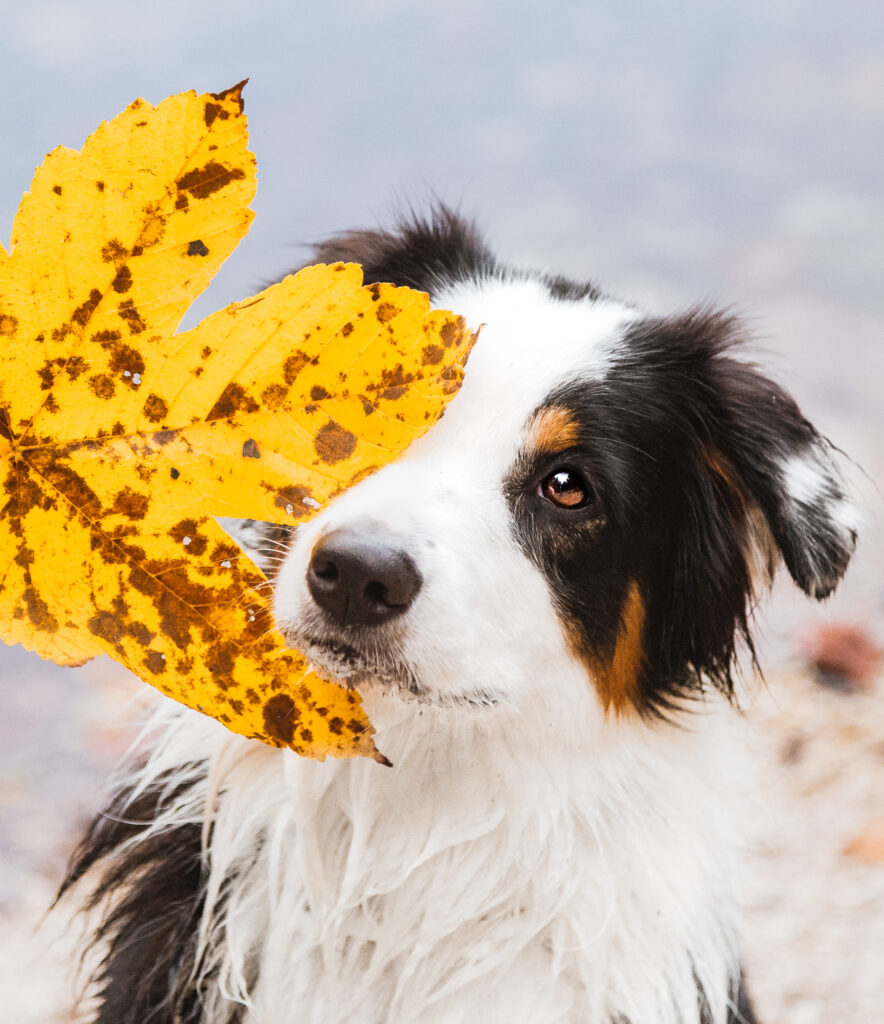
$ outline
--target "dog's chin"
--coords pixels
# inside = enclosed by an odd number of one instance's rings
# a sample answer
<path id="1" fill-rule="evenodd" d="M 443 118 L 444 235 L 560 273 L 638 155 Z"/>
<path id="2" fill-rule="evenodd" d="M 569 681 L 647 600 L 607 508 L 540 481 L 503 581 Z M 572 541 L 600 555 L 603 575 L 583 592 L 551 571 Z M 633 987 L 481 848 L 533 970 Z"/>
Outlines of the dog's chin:
<path id="1" fill-rule="evenodd" d="M 290 646 L 300 651 L 308 660 L 312 669 L 323 679 L 365 693 L 370 691 L 401 700 L 435 703 L 429 690 L 422 686 L 416 673 L 405 661 L 387 653 L 368 652 L 345 640 L 329 636 L 286 630 L 285 637 Z"/>
<path id="2" fill-rule="evenodd" d="M 400 701 L 438 707 L 467 706 L 477 708 L 492 706 L 500 702 L 501 696 L 481 687 L 461 692 L 442 691 L 424 682 L 416 670 L 407 662 L 388 651 L 380 652 L 366 651 L 349 642 L 324 635 L 309 634 L 299 631 L 285 630 L 284 634 L 288 644 L 304 655 L 317 675 L 324 679 L 365 695 L 371 694 Z"/>

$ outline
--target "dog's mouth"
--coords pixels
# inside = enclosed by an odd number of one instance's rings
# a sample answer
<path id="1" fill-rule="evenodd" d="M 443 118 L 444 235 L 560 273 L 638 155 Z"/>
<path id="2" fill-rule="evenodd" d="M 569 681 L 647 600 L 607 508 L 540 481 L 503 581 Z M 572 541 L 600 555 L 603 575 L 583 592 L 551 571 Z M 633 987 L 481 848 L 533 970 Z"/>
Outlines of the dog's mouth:
<path id="1" fill-rule="evenodd" d="M 322 631 L 289 628 L 283 631 L 288 644 L 305 655 L 314 671 L 322 678 L 362 693 L 374 692 L 403 701 L 443 707 L 463 706 L 482 708 L 493 706 L 503 700 L 501 695 L 484 686 L 457 692 L 443 692 L 424 683 L 413 666 L 399 654 L 391 643 L 378 641 L 373 635 L 364 643 L 347 639 Z"/>
<path id="2" fill-rule="evenodd" d="M 414 669 L 394 651 L 375 642 L 364 646 L 328 634 L 287 630 L 285 634 L 288 642 L 307 657 L 313 669 L 322 677 L 350 689 L 379 689 L 406 700 L 432 701 L 431 694 L 422 686 Z"/>

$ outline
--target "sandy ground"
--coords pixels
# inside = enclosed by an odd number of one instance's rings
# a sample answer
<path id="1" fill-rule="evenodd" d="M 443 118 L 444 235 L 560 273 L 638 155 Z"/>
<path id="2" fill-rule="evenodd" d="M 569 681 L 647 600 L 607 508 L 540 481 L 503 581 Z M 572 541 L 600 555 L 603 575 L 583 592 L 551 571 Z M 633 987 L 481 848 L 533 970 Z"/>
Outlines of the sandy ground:
<path id="1" fill-rule="evenodd" d="M 819 686 L 805 670 L 772 673 L 749 713 L 762 785 L 762 809 L 757 825 L 761 839 L 750 856 L 752 894 L 746 925 L 749 978 L 762 1022 L 769 1024 L 882 1024 L 884 1009 L 884 837 L 874 839 L 874 825 L 884 819 L 884 679 L 865 693 L 850 695 Z M 102 781 L 131 738 L 142 688 L 125 679 L 112 664 L 101 662 L 82 670 L 75 686 L 65 673 L 21 657 L 22 698 L 2 727 L 2 888 L 0 894 L 0 1023 L 8 1024 L 68 1024 L 71 995 L 62 978 L 70 961 L 73 931 L 60 914 L 43 919 L 73 838 L 99 797 Z M 39 723 L 25 709 L 36 705 L 48 711 Z"/>

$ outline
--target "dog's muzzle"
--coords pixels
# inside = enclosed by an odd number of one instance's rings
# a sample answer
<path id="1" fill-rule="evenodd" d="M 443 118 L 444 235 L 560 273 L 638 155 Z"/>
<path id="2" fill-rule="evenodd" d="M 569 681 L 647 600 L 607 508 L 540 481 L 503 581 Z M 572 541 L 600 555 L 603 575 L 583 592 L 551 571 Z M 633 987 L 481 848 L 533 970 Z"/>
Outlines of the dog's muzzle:
<path id="1" fill-rule="evenodd" d="M 412 604 L 422 586 L 422 578 L 413 560 L 407 553 L 378 537 L 377 532 L 367 525 L 340 527 L 321 537 L 313 550 L 307 573 L 308 588 L 314 601 L 337 626 L 344 627 L 381 625 L 403 614 Z"/>

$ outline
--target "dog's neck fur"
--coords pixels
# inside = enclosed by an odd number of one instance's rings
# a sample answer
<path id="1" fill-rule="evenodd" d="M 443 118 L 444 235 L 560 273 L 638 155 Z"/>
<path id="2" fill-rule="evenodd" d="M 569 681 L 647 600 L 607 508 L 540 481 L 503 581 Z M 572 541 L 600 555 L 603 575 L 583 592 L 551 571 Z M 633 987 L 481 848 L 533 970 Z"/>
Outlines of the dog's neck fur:
<path id="1" fill-rule="evenodd" d="M 368 709 L 378 728 L 378 745 L 394 763 L 392 770 L 365 760 L 313 762 L 243 741 L 187 712 L 146 770 L 150 777 L 205 755 L 210 772 L 171 813 L 171 819 L 211 821 L 209 896 L 203 926 L 211 1021 L 234 1019 L 228 995 L 249 1004 L 246 1022 L 451 1022 L 457 1020 L 600 1024 L 690 1024 L 725 1021 L 728 981 L 737 973 L 734 892 L 737 866 L 733 799 L 743 773 L 731 713 L 715 705 L 685 716 L 680 724 L 602 721 L 587 690 L 586 702 L 551 703 L 527 695 L 519 707 L 441 709 L 369 696 Z M 703 1009 L 698 988 L 710 994 Z M 172 824 L 167 814 L 155 827 Z"/>

